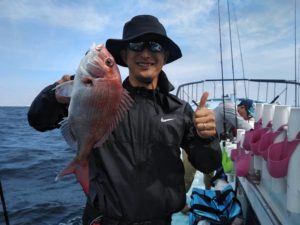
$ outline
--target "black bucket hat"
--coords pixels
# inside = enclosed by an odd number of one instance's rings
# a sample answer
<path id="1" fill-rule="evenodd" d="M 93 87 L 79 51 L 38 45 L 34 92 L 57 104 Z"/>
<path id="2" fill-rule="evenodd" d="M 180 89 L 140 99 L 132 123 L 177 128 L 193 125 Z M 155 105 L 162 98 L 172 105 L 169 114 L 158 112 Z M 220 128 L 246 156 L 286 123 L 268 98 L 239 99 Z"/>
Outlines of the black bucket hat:
<path id="1" fill-rule="evenodd" d="M 106 47 L 111 54 L 112 54 L 116 61 L 119 65 L 127 67 L 122 58 L 120 54 L 121 50 L 127 47 L 127 45 L 130 41 L 137 40 L 143 37 L 151 34 L 158 38 L 169 53 L 166 63 L 169 63 L 174 61 L 182 56 L 181 51 L 177 44 L 170 39 L 167 35 L 166 31 L 163 25 L 159 21 L 156 17 L 149 15 L 139 15 L 134 17 L 129 21 L 125 23 L 123 30 L 123 39 L 108 39 L 106 42 Z"/>

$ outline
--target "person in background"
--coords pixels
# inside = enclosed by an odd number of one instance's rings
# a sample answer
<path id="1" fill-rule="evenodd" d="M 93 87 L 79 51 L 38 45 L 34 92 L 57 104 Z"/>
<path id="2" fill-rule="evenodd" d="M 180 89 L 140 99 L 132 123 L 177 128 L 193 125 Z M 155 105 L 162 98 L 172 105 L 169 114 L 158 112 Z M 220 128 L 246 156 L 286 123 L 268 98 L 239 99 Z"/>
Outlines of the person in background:
<path id="1" fill-rule="evenodd" d="M 200 102 L 200 107 L 194 112 L 191 106 L 170 93 L 174 88 L 162 69 L 164 65 L 179 59 L 182 55 L 181 51 L 177 44 L 167 36 L 166 30 L 156 17 L 149 15 L 139 15 L 134 17 L 123 26 L 123 39 L 107 39 L 106 46 L 119 66 L 128 67 L 128 76 L 123 82 L 123 86 L 130 94 L 134 103 L 123 119 L 102 146 L 94 149 L 89 159 L 90 177 L 90 191 L 88 195 L 83 217 L 83 224 L 120 225 L 146 224 L 159 225 L 170 225 L 172 214 L 178 212 L 184 207 L 186 200 L 186 192 L 184 178 L 184 168 L 180 155 L 180 148 L 185 149 L 189 160 L 195 168 L 205 173 L 210 173 L 221 166 L 221 153 L 219 141 L 216 135 L 214 112 L 204 107 L 209 93 L 204 93 Z M 62 82 L 69 80 L 71 76 L 65 76 L 60 80 L 45 88 L 34 100 L 28 112 L 28 118 L 29 124 L 39 131 L 45 131 L 60 127 L 59 123 L 67 114 L 68 99 L 58 99 L 53 88 Z"/>
<path id="2" fill-rule="evenodd" d="M 249 122 L 250 119 L 254 117 L 255 113 L 255 108 L 253 100 L 249 99 L 242 99 L 236 108 L 235 104 L 231 102 L 225 102 L 225 108 L 223 103 L 220 103 L 214 110 L 215 116 L 216 128 L 218 135 L 221 140 L 228 139 L 232 140 L 235 135 L 236 131 L 236 129 L 240 129 L 249 130 L 252 128 L 251 124 Z M 226 129 L 224 133 L 224 120 Z M 224 109 L 225 111 L 225 117 L 224 114 Z"/>
<path id="3" fill-rule="evenodd" d="M 230 101 L 225 101 L 225 108 L 223 103 L 221 103 L 214 109 L 216 125 L 216 129 L 220 140 L 228 140 L 228 139 L 232 141 L 236 135 L 236 130 L 239 129 L 249 130 L 252 129 L 252 125 L 248 121 L 255 116 L 255 108 L 253 100 L 249 99 L 242 99 L 236 108 L 235 104 Z M 209 173 L 205 173 L 203 181 L 204 183 L 205 189 L 211 189 L 211 181 L 214 176 L 214 172 Z M 227 131 L 224 133 L 224 125 Z M 225 116 L 223 115 L 225 110 Z M 224 123 L 225 120 L 225 125 Z"/>

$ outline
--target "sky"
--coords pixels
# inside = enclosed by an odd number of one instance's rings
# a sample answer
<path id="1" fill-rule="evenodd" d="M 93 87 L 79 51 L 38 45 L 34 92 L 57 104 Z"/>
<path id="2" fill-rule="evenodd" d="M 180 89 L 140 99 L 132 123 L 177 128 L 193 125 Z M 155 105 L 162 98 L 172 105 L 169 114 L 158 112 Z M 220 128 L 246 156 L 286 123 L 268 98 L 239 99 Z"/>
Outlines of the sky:
<path id="1" fill-rule="evenodd" d="M 221 79 L 220 39 L 219 32 L 221 29 L 223 74 L 224 78 L 232 78 L 232 62 L 234 66 L 235 78 L 247 78 L 282 79 L 293 80 L 299 76 L 298 69 L 300 50 L 299 44 L 300 38 L 299 28 L 300 20 L 300 1 L 296 0 L 296 23 L 295 22 L 295 0 L 229 0 L 231 28 L 231 46 L 230 38 L 227 0 L 220 0 L 220 28 L 218 14 L 218 0 L 213 0 L 74 0 L 0 0 L 0 106 L 28 106 L 43 88 L 59 79 L 63 74 L 74 74 L 83 55 L 93 43 L 105 43 L 108 38 L 121 39 L 123 25 L 135 15 L 144 14 L 150 14 L 156 16 L 164 25 L 170 38 L 179 45 L 184 57 L 164 66 L 164 70 L 167 74 L 170 81 L 176 88 L 183 83 L 209 79 Z M 128 75 L 127 68 L 119 66 L 123 80 Z M 297 27 L 296 32 L 297 39 L 295 43 L 295 23 Z"/>

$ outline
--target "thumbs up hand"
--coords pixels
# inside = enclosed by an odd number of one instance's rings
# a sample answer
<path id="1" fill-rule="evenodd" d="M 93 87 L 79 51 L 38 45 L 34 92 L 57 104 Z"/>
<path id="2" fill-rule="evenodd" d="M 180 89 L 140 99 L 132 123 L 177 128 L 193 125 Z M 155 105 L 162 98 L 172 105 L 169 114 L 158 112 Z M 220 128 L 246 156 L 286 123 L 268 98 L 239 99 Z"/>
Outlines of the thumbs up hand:
<path id="1" fill-rule="evenodd" d="M 198 135 L 202 138 L 208 138 L 214 136 L 216 133 L 216 129 L 214 112 L 211 110 L 206 108 L 206 102 L 209 94 L 207 93 L 209 92 L 204 92 L 201 98 L 200 103 L 195 112 L 194 117 L 194 124 L 196 128 Z"/>

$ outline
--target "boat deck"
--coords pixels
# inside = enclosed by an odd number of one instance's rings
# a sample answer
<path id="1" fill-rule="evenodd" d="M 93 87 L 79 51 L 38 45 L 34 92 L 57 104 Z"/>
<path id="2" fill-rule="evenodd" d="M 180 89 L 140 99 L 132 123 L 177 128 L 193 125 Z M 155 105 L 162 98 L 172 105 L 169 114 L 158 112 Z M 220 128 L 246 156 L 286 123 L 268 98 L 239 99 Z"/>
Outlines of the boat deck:
<path id="1" fill-rule="evenodd" d="M 188 225 L 189 223 L 189 219 L 188 215 L 183 214 L 183 213 L 180 212 L 175 214 L 172 217 L 172 225 Z"/>

